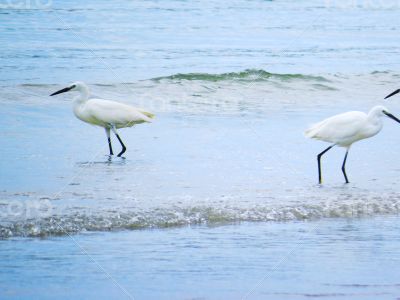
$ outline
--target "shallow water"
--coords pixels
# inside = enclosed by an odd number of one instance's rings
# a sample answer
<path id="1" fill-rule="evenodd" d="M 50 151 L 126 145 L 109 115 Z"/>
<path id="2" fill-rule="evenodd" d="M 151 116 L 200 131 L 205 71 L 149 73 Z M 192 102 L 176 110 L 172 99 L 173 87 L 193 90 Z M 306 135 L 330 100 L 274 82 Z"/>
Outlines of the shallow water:
<path id="1" fill-rule="evenodd" d="M 398 250 L 400 246 L 400 217 L 376 217 L 365 219 L 334 219 L 311 222 L 265 223 L 246 223 L 238 225 L 211 227 L 199 226 L 169 229 L 142 230 L 105 233 L 89 233 L 67 238 L 29 239 L 16 238 L 0 242 L 0 287 L 2 291 L 2 299 L 28 299 L 32 297 L 43 299 L 108 299 L 113 298 L 126 299 L 242 299 L 397 299 L 400 295 L 400 278 Z"/>
<path id="2" fill-rule="evenodd" d="M 16 86 L 13 94 L 17 99 L 11 99 L 3 92 L 3 109 L 0 124 L 4 129 L 0 135 L 9 142 L 3 148 L 3 155 L 9 158 L 1 161 L 1 236 L 37 236 L 87 230 L 105 230 L 121 228 L 163 227 L 190 224 L 247 221 L 271 221 L 317 219 L 323 217 L 341 217 L 394 213 L 399 211 L 399 194 L 397 188 L 400 168 L 394 163 L 400 146 L 394 138 L 398 133 L 398 124 L 387 119 L 382 133 L 372 139 L 361 142 L 351 149 L 348 164 L 348 173 L 352 183 L 344 186 L 340 168 L 344 153 L 343 149 L 333 149 L 323 159 L 323 169 L 326 184 L 321 187 L 316 184 L 317 176 L 316 156 L 327 144 L 304 139 L 303 131 L 309 124 L 350 107 L 365 109 L 382 102 L 375 97 L 385 82 L 396 82 L 396 73 L 377 73 L 345 78 L 329 75 L 324 77 L 277 75 L 249 71 L 247 75 L 229 74 L 215 81 L 215 77 L 198 79 L 166 78 L 124 85 L 94 86 L 94 93 L 123 100 L 134 98 L 128 94 L 133 90 L 148 95 L 147 105 L 157 114 L 156 122 L 120 131 L 128 149 L 124 158 L 109 157 L 104 131 L 75 120 L 71 112 L 70 94 L 56 98 L 46 96 L 59 87 L 52 85 Z M 369 88 L 359 89 L 363 81 L 374 82 Z M 394 101 L 389 104 L 394 112 L 400 106 Z M 345 97 L 351 94 L 354 99 L 350 105 Z M 317 84 L 328 85 L 330 89 L 322 88 Z M 114 147 L 118 149 L 118 142 L 114 140 Z M 249 98 L 242 96 L 250 91 Z M 176 102 L 178 96 L 185 100 Z"/>

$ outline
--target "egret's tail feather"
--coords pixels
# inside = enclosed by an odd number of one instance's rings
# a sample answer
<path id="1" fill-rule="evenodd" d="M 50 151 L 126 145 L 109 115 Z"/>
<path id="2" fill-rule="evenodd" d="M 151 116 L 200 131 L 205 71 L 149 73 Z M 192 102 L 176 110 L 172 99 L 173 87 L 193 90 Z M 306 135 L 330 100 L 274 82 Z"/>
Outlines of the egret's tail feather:
<path id="1" fill-rule="evenodd" d="M 320 132 L 328 120 L 328 119 L 321 122 L 311 125 L 304 133 L 305 137 L 310 138 L 317 139 L 321 139 Z"/>
<path id="2" fill-rule="evenodd" d="M 314 127 L 316 126 L 311 126 L 310 128 L 306 129 L 304 133 L 305 137 L 310 138 L 314 138 L 316 134 L 317 130 L 315 129 L 318 129 Z"/>
<path id="3" fill-rule="evenodd" d="M 149 118 L 152 119 L 155 117 L 155 114 L 153 114 L 149 112 L 141 110 L 140 111 L 140 112 Z"/>

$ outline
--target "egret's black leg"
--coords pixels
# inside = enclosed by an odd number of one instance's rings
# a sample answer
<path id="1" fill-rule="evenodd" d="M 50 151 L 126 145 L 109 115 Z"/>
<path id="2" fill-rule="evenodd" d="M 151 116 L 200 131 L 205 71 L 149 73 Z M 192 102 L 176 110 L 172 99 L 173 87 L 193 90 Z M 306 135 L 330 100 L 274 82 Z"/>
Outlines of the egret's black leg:
<path id="1" fill-rule="evenodd" d="M 125 153 L 126 149 L 127 149 L 121 139 L 117 132 L 115 125 L 114 124 L 111 128 L 111 129 L 118 139 L 122 147 L 122 148 L 121 152 L 116 156 L 121 157 L 122 154 Z"/>
<path id="2" fill-rule="evenodd" d="M 328 151 L 333 147 L 335 146 L 333 145 L 330 146 L 319 154 L 318 154 L 317 158 L 318 162 L 319 181 L 319 184 L 322 184 L 322 180 L 321 163 L 321 158 L 323 155 L 324 154 Z"/>
<path id="3" fill-rule="evenodd" d="M 110 130 L 109 128 L 105 128 L 106 133 L 107 137 L 107 140 L 108 142 L 110 155 L 114 155 L 113 154 L 111 139 L 110 134 Z"/>
<path id="4" fill-rule="evenodd" d="M 120 157 L 121 157 L 121 156 L 126 150 L 126 148 L 124 144 L 118 134 L 116 132 L 116 135 L 122 147 L 122 148 L 121 152 L 116 156 Z"/>
<path id="5" fill-rule="evenodd" d="M 349 150 L 350 149 L 347 149 L 344 159 L 342 166 L 342 171 L 344 175 L 346 182 L 347 183 L 349 183 L 348 178 L 346 174 L 345 166 Z"/>
<path id="6" fill-rule="evenodd" d="M 110 155 L 113 155 L 113 153 L 111 139 L 112 138 L 108 137 L 108 142 Z"/>

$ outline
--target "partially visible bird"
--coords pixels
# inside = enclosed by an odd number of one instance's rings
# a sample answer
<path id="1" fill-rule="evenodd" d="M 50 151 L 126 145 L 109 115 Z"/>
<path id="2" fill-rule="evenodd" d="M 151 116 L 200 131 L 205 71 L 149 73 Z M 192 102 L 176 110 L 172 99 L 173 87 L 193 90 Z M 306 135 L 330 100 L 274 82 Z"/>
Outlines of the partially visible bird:
<path id="1" fill-rule="evenodd" d="M 390 94 L 385 97 L 384 99 L 386 99 L 395 95 L 400 92 L 400 89 L 398 89 L 396 90 Z"/>
<path id="2" fill-rule="evenodd" d="M 342 166 L 342 170 L 346 183 L 350 183 L 346 174 L 345 166 L 349 150 L 352 144 L 360 140 L 372 137 L 381 131 L 383 125 L 381 117 L 386 116 L 400 123 L 400 120 L 394 116 L 383 106 L 375 106 L 367 114 L 363 112 L 355 111 L 348 112 L 336 115 L 326 119 L 312 126 L 305 131 L 305 136 L 311 138 L 331 143 L 333 144 L 317 155 L 318 165 L 319 183 L 322 184 L 321 163 L 321 157 L 329 150 L 333 147 L 337 146 L 346 148 L 346 152 Z"/>
<path id="3" fill-rule="evenodd" d="M 108 142 L 110 155 L 113 155 L 112 142 L 111 144 L 110 129 L 115 134 L 121 145 L 122 149 L 118 156 L 119 158 L 127 149 L 116 130 L 120 128 L 131 127 L 137 124 L 147 122 L 151 122 L 154 115 L 141 109 L 125 104 L 108 100 L 94 98 L 90 98 L 90 94 L 88 86 L 82 82 L 75 82 L 69 86 L 51 94 L 50 97 L 64 92 L 75 91 L 79 92 L 78 96 L 73 99 L 73 112 L 78 119 L 90 124 L 99 126 L 104 128 L 106 133 Z"/>

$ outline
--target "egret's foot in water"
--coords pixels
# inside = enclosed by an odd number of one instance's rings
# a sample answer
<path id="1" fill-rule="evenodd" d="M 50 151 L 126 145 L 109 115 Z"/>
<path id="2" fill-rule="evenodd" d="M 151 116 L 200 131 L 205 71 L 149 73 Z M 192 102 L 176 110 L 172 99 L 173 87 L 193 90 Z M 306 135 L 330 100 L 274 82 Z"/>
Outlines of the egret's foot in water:
<path id="1" fill-rule="evenodd" d="M 117 156 L 118 157 L 120 157 L 125 158 L 121 156 L 123 155 L 121 154 L 125 153 L 126 149 L 123 149 Z"/>
<path id="2" fill-rule="evenodd" d="M 111 129 L 117 138 L 120 143 L 122 147 L 122 148 L 121 152 L 116 156 L 121 157 L 122 154 L 125 153 L 127 149 L 122 140 L 117 132 L 117 131 L 114 125 L 112 125 Z"/>
<path id="3" fill-rule="evenodd" d="M 118 135 L 117 136 L 120 141 L 122 146 L 122 148 L 121 152 L 116 156 L 121 157 L 123 153 L 125 153 L 127 148 L 125 146 L 120 139 Z"/>
<path id="4" fill-rule="evenodd" d="M 117 133 L 116 135 L 117 137 L 122 147 L 122 148 L 121 152 L 116 156 L 121 157 L 122 154 L 126 152 L 127 149 L 121 139 Z"/>

